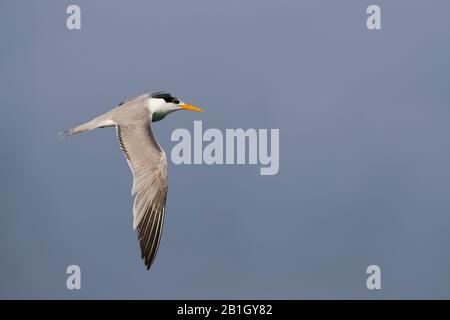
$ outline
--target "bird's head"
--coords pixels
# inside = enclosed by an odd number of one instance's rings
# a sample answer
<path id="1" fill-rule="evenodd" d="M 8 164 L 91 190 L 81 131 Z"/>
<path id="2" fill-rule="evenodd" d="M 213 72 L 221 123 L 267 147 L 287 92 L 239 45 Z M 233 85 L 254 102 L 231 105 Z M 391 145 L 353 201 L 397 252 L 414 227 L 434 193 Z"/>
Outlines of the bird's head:
<path id="1" fill-rule="evenodd" d="M 152 115 L 152 122 L 160 121 L 167 115 L 175 111 L 182 110 L 188 110 L 200 112 L 204 112 L 204 110 L 192 105 L 186 103 L 173 96 L 169 93 L 165 92 L 157 92 L 151 94 L 149 100 L 149 108 Z"/>

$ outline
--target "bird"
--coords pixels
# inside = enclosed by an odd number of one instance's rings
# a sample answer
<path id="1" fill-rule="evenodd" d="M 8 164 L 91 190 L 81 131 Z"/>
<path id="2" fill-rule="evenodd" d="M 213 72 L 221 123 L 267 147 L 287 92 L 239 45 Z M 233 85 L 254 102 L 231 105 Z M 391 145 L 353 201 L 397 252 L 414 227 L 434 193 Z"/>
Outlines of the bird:
<path id="1" fill-rule="evenodd" d="M 199 112 L 205 112 L 200 108 L 184 102 L 164 90 L 152 93 L 148 93 L 123 101 L 111 110 L 81 125 L 62 131 L 60 135 L 65 137 L 99 128 L 115 127 L 119 145 L 130 168 L 133 176 L 132 193 L 134 197 L 133 210 L 133 229 L 137 230 L 141 253 L 141 257 L 148 271 L 154 262 L 160 243 L 163 225 L 168 187 L 167 170 L 167 162 L 165 153 L 157 141 L 152 131 L 151 123 L 160 121 L 172 112 L 180 110 L 187 110 Z"/>

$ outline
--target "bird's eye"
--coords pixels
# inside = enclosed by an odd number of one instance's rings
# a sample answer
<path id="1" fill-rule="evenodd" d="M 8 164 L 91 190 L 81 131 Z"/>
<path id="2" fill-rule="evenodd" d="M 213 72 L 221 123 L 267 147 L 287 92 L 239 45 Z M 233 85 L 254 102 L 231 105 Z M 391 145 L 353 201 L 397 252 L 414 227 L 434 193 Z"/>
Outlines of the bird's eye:
<path id="1" fill-rule="evenodd" d="M 181 102 L 177 99 L 176 99 L 172 101 L 174 102 L 172 103 L 178 104 Z"/>

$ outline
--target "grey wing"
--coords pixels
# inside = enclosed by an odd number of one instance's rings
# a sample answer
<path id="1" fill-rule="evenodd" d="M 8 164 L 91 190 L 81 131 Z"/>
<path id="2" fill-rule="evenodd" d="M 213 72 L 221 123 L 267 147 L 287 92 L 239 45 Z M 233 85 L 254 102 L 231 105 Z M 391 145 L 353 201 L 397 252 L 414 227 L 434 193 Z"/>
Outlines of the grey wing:
<path id="1" fill-rule="evenodd" d="M 162 233 L 167 190 L 167 162 L 164 152 L 156 141 L 153 135 L 148 121 L 142 121 L 131 125 L 116 125 L 117 131 L 118 141 L 132 171 L 133 175 L 133 182 L 132 195 L 135 195 L 133 210 L 133 227 L 138 230 L 138 235 L 142 256 L 148 270 L 155 259 Z"/>

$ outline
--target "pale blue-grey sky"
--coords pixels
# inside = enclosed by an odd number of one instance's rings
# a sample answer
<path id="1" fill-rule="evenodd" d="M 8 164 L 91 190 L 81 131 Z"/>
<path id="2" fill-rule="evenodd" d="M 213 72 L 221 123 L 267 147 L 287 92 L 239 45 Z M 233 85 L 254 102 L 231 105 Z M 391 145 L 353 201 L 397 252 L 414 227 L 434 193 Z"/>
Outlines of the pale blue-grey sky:
<path id="1" fill-rule="evenodd" d="M 0 189 L 0 298 L 450 298 L 450 42 L 449 1 L 359 1 L 236 1 L 179 0 L 165 1 L 75 1 L 82 9 L 82 30 L 70 31 L 66 28 L 66 8 L 73 1 L 1 1 L 0 5 L 0 89 L 1 184 Z M 205 114 L 175 113 L 153 126 L 158 139 L 168 154 L 173 146 L 169 136 L 175 128 L 193 129 L 193 120 L 202 120 L 204 128 L 280 128 L 280 170 L 276 176 L 261 176 L 256 166 L 169 165 L 169 190 L 164 231 L 157 259 L 149 272 L 142 263 L 136 234 L 132 227 L 131 174 L 116 141 L 114 129 L 102 129 L 61 141 L 56 133 L 105 112 L 123 99 L 145 92 L 167 90 L 182 99 L 206 108 Z M 82 267 L 82 290 L 67 291 L 65 268 L 72 263 Z M 382 6 L 382 30 L 366 30 L 366 9 L 370 3 Z M 366 289 L 366 266 L 377 263 L 382 269 L 382 291 Z"/>

